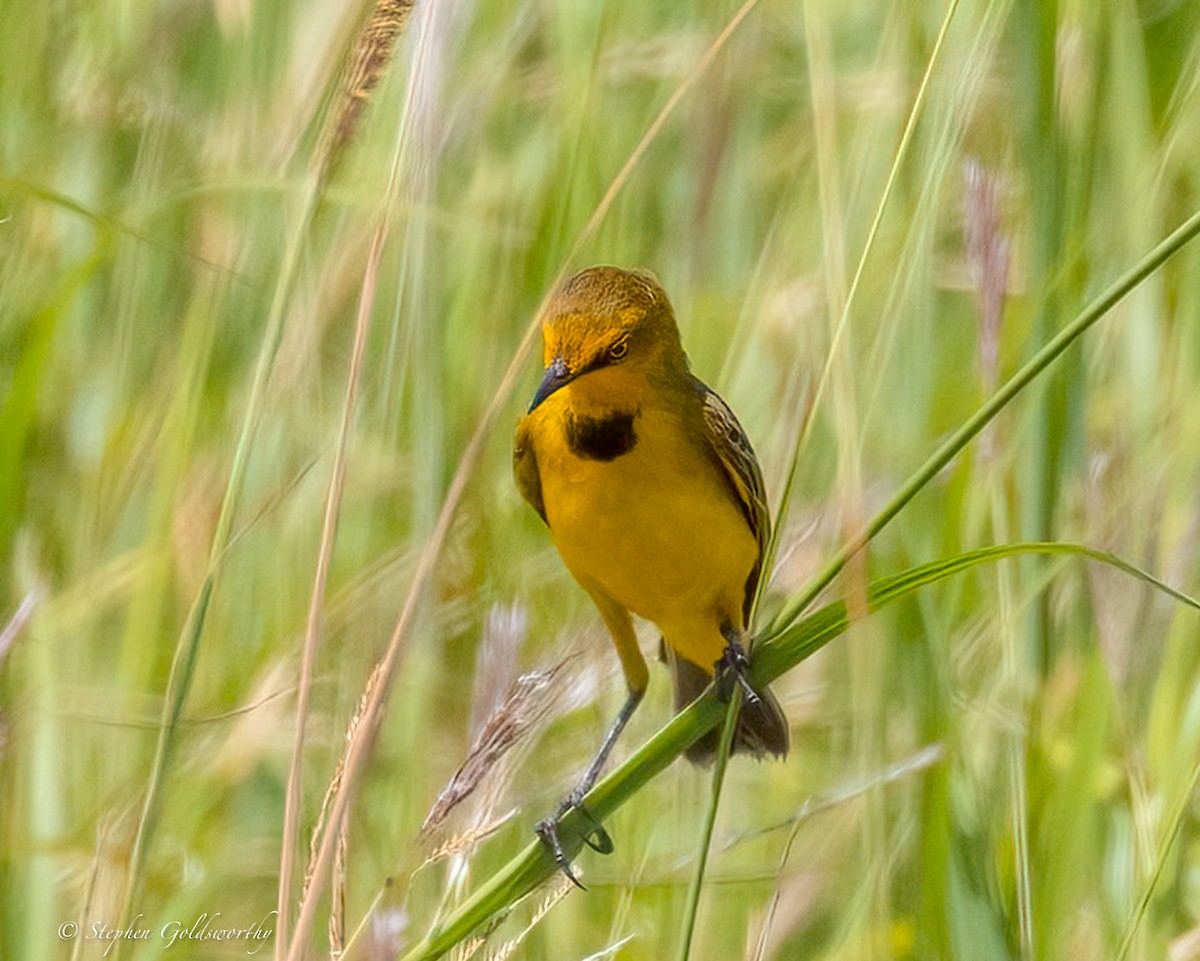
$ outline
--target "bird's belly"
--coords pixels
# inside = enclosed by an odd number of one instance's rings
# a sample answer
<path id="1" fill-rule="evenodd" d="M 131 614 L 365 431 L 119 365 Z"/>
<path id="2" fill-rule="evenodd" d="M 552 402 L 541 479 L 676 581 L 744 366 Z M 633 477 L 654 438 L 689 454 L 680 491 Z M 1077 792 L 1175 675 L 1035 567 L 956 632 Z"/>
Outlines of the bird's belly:
<path id="1" fill-rule="evenodd" d="M 711 665 L 713 649 L 721 649 L 719 629 L 724 620 L 740 625 L 746 582 L 758 556 L 758 545 L 716 465 L 683 444 L 653 443 L 653 433 L 639 431 L 639 441 L 631 451 L 608 462 L 566 455 L 542 474 L 543 493 L 548 522 L 565 563 L 581 581 L 597 583 L 611 598 L 658 625 L 671 644 L 686 654 L 691 643 L 704 645 L 694 660 Z M 689 626 L 703 624 L 705 637 L 692 641 L 674 635 L 696 633 Z"/>

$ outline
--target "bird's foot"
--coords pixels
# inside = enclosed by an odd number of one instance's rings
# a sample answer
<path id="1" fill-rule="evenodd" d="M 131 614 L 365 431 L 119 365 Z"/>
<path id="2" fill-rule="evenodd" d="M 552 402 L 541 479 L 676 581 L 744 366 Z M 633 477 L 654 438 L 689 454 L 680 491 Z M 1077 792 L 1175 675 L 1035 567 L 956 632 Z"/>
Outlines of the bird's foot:
<path id="1" fill-rule="evenodd" d="M 559 829 L 562 819 L 572 810 L 578 811 L 587 828 L 581 839 L 591 848 L 601 854 L 609 854 L 615 849 L 610 836 L 599 821 L 582 802 L 585 792 L 577 789 L 566 796 L 561 802 L 553 815 L 538 822 L 534 831 L 551 852 L 560 871 L 576 886 L 583 890 L 587 889 L 574 873 L 559 836 Z"/>
<path id="2" fill-rule="evenodd" d="M 740 686 L 748 703 L 755 704 L 760 703 L 760 698 L 750 685 L 747 676 L 750 665 L 749 657 L 738 638 L 727 634 L 727 644 L 720 659 L 714 664 L 717 692 L 721 699 L 727 702 L 732 695 L 735 685 Z"/>

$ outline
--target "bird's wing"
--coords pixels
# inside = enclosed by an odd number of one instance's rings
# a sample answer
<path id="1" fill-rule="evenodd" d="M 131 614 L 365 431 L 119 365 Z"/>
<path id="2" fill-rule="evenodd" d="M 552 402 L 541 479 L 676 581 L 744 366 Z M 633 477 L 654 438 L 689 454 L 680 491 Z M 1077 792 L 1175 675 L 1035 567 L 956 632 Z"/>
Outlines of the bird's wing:
<path id="1" fill-rule="evenodd" d="M 518 428 L 513 455 L 514 474 L 517 486 L 522 496 L 537 512 L 543 521 L 547 523 L 538 466 L 526 420 L 522 421 Z"/>
<path id="2" fill-rule="evenodd" d="M 697 380 L 697 388 L 702 394 L 705 437 L 736 497 L 759 546 L 759 558 L 747 581 L 744 614 L 748 618 L 760 575 L 762 562 L 770 535 L 770 516 L 762 473 L 750 441 L 730 408 L 719 395 Z"/>

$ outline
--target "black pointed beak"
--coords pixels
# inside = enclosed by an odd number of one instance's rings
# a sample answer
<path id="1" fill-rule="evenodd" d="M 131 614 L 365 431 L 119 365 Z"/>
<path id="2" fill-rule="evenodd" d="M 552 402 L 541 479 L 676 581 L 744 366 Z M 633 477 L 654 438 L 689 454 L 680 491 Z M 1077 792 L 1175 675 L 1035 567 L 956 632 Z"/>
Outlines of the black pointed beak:
<path id="1" fill-rule="evenodd" d="M 534 410 L 553 393 L 571 381 L 573 376 L 562 357 L 558 355 L 546 368 L 544 378 L 535 395 L 529 409 L 529 413 Z"/>

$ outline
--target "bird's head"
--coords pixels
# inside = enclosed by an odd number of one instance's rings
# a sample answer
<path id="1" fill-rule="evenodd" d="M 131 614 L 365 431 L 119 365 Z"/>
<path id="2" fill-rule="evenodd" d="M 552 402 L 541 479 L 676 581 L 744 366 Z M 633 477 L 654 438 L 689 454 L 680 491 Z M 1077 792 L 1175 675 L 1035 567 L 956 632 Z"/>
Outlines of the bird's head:
<path id="1" fill-rule="evenodd" d="M 531 411 L 557 390 L 591 372 L 617 367 L 634 372 L 686 371 L 687 363 L 672 308 L 658 280 L 647 271 L 629 271 L 607 265 L 585 269 L 565 281 L 552 295 L 545 310 L 543 326 L 545 377 L 532 402 Z"/>

